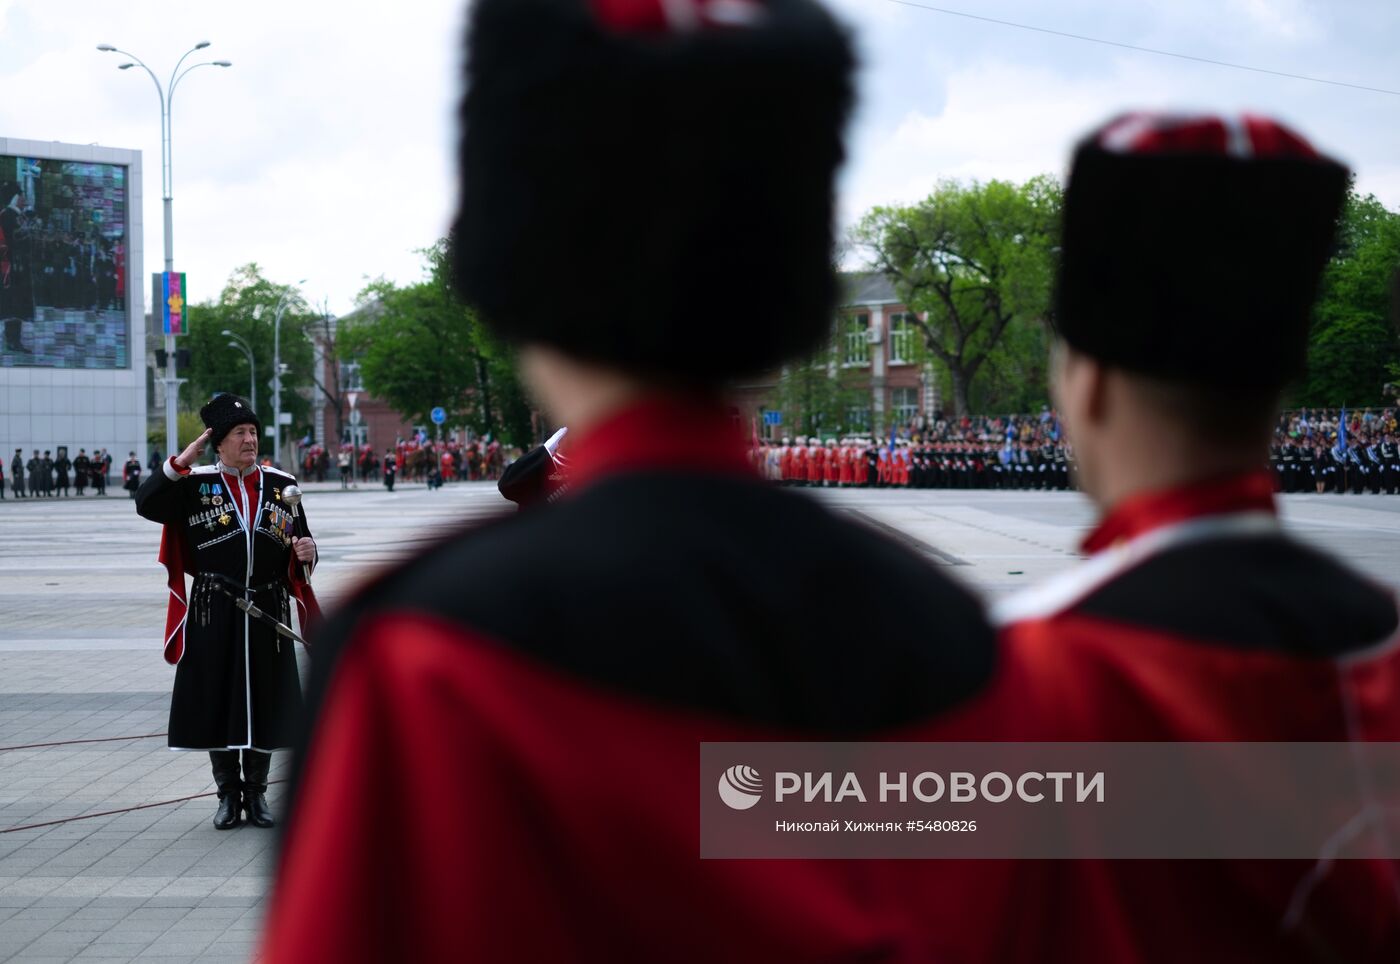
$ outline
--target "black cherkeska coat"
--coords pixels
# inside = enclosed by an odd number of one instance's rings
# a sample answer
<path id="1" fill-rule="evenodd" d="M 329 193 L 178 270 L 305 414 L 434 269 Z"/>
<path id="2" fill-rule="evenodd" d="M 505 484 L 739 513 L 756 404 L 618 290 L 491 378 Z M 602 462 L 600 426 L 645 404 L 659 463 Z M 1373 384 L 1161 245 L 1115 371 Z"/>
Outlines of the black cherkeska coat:
<path id="1" fill-rule="evenodd" d="M 161 558 L 171 573 L 171 610 L 166 633 L 166 659 L 176 664 L 168 743 L 173 749 L 253 749 L 267 751 L 290 746 L 302 704 L 293 642 L 237 608 L 230 596 L 214 587 L 213 573 L 243 588 L 256 606 L 291 626 L 289 592 L 292 587 L 293 536 L 311 536 L 304 514 L 293 516 L 281 493 L 296 480 L 282 471 L 254 466 L 244 471 L 244 477 L 256 476 L 256 486 L 246 500 L 240 496 L 236 470 L 218 466 L 199 467 L 181 477 L 168 461 L 143 483 L 136 496 L 138 514 L 166 525 Z M 185 574 L 194 575 L 186 608 L 180 598 Z"/>

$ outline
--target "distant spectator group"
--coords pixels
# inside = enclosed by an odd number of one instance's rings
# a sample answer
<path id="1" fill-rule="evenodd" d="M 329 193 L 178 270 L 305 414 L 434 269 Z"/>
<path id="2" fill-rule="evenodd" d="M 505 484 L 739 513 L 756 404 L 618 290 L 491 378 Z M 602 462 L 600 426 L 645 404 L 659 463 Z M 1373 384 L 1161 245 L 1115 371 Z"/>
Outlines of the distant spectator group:
<path id="1" fill-rule="evenodd" d="M 1270 463 L 1278 490 L 1287 492 L 1400 494 L 1400 444 L 1397 440 L 1397 419 L 1394 410 L 1348 412 L 1344 409 L 1301 409 L 1280 415 L 1270 450 Z"/>
<path id="2" fill-rule="evenodd" d="M 77 456 L 70 459 L 66 445 L 54 450 L 32 450 L 31 456 L 26 459 L 21 448 L 16 448 L 8 466 L 10 492 L 16 498 L 55 498 L 85 495 L 91 486 L 93 495 L 105 495 L 113 459 L 106 449 L 95 448 L 91 457 L 81 448 Z M 4 498 L 6 485 L 6 466 L 0 460 L 0 498 Z M 139 460 L 136 464 L 136 478 L 139 483 L 140 465 Z"/>
<path id="3" fill-rule="evenodd" d="M 757 471 L 767 479 L 791 486 L 992 489 L 1067 489 L 1073 486 L 1073 450 L 1061 433 L 1058 416 L 1047 408 L 1037 415 L 937 417 L 894 431 L 888 439 L 870 437 L 822 438 L 817 436 L 758 441 L 751 448 L 751 458 Z"/>
<path id="4" fill-rule="evenodd" d="M 497 481 L 510 455 L 500 441 L 488 436 L 465 443 L 450 441 L 444 443 L 413 439 L 398 439 L 395 445 L 378 454 L 369 443 L 356 448 L 350 445 L 341 446 L 335 457 L 335 467 L 343 484 L 374 479 L 389 471 L 402 481 L 426 482 L 434 486 L 453 481 Z M 331 455 L 324 445 L 312 444 L 303 449 L 300 456 L 301 477 L 306 480 L 324 482 L 331 471 Z"/>
<path id="5" fill-rule="evenodd" d="M 775 440 L 755 440 L 749 451 L 755 468 L 764 478 L 787 485 L 830 487 L 998 489 L 1074 489 L 1074 448 L 1062 434 L 1058 414 L 1047 408 L 1038 414 L 933 417 L 896 429 L 888 439 L 866 436 L 823 438 L 817 435 Z M 1280 414 L 1269 454 L 1276 487 L 1280 492 L 1400 494 L 1400 427 L 1395 410 L 1300 409 Z"/>

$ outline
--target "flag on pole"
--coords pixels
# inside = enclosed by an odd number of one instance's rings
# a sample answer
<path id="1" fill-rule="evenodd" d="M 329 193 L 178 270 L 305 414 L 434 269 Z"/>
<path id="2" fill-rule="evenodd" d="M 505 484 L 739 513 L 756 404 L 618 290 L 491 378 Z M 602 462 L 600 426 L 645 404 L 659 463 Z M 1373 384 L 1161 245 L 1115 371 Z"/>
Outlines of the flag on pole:
<path id="1" fill-rule="evenodd" d="M 1344 452 L 1348 449 L 1347 438 L 1347 414 L 1344 406 L 1341 410 L 1341 414 L 1338 425 L 1338 447 Z"/>

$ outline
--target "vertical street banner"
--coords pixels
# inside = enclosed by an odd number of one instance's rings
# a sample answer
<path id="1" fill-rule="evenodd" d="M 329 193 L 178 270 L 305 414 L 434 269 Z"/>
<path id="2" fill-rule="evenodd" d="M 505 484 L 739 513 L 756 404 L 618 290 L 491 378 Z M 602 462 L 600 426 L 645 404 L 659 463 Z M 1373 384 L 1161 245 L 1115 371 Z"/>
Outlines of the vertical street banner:
<path id="1" fill-rule="evenodd" d="M 153 292 L 152 304 L 159 307 L 161 315 L 163 333 L 169 335 L 180 335 L 185 333 L 186 297 L 186 275 L 182 272 L 161 272 L 152 274 Z"/>

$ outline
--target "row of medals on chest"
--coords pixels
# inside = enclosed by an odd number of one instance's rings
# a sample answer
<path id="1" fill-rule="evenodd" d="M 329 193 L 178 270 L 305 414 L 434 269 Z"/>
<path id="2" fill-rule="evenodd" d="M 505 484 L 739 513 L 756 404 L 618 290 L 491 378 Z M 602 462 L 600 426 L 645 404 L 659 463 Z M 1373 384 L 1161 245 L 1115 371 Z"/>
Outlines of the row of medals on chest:
<path id="1" fill-rule="evenodd" d="M 200 501 L 204 506 L 222 507 L 224 503 L 223 488 L 222 483 L 205 483 L 200 485 L 201 496 Z M 210 531 L 214 531 L 216 525 L 229 526 L 234 518 L 226 511 L 216 518 L 210 518 L 205 524 L 205 528 Z M 284 544 L 290 545 L 291 537 L 279 527 L 271 532 L 282 540 Z M 272 492 L 273 500 L 280 503 L 282 499 L 280 487 L 273 487 Z"/>

